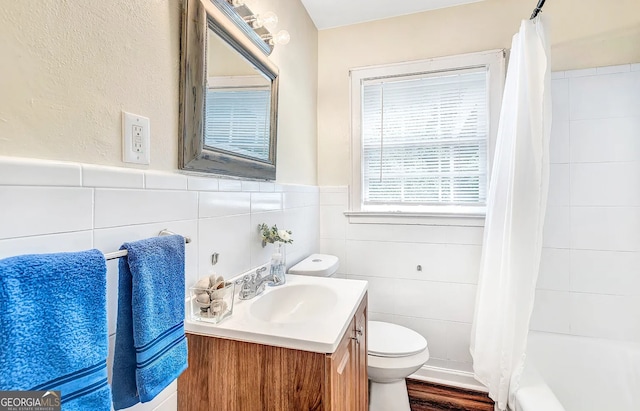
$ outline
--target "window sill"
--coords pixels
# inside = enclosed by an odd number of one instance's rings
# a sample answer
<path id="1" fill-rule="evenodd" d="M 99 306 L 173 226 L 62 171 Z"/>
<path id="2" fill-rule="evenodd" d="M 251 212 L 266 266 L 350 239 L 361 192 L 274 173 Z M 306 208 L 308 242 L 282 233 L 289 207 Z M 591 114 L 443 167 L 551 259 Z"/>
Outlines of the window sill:
<path id="1" fill-rule="evenodd" d="M 409 225 L 457 226 L 480 227 L 484 227 L 485 215 L 484 211 L 466 212 L 411 212 L 389 211 L 345 211 L 344 214 L 348 219 L 350 224 L 386 224 Z"/>

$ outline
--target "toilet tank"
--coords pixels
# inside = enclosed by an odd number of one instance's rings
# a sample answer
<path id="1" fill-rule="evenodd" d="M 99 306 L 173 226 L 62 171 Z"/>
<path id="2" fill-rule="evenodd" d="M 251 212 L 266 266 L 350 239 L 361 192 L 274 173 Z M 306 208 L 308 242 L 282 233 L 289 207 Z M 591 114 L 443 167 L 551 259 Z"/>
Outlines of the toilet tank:
<path id="1" fill-rule="evenodd" d="M 332 255 L 318 254 L 312 254 L 295 265 L 290 268 L 288 272 L 289 274 L 313 276 L 324 277 L 330 277 L 334 275 L 339 267 L 339 261 L 337 257 Z"/>

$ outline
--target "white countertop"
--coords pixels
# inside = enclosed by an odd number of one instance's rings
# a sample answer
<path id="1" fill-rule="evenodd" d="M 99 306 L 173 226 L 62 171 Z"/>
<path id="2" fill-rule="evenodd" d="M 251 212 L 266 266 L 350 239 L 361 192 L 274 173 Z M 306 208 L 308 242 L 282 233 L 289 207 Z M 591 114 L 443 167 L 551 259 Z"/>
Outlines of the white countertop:
<path id="1" fill-rule="evenodd" d="M 287 283 L 277 287 L 271 287 L 267 286 L 264 292 L 250 300 L 241 300 L 235 297 L 233 313 L 230 317 L 217 324 L 201 321 L 191 320 L 188 309 L 185 324 L 185 331 L 189 333 L 230 339 L 320 353 L 332 353 L 336 350 L 341 338 L 352 319 L 367 289 L 367 281 L 292 275 L 287 273 Z M 250 309 L 253 304 L 265 295 L 278 289 L 293 285 L 317 285 L 331 289 L 337 294 L 337 301 L 319 315 L 305 322 L 277 323 L 264 321 L 251 314 Z"/>

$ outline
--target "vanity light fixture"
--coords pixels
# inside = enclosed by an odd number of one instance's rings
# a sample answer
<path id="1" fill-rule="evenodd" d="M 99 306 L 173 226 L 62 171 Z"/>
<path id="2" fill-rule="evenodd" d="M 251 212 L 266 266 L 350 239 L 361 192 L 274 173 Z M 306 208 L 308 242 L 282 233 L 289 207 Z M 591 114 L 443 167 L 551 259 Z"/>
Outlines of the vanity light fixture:
<path id="1" fill-rule="evenodd" d="M 260 37 L 260 38 L 272 48 L 276 44 L 286 45 L 290 40 L 290 34 L 285 30 L 281 30 L 274 34 L 269 31 L 275 28 L 279 20 L 277 15 L 271 11 L 259 14 L 254 14 L 242 0 L 226 0 L 233 6 L 236 11 L 242 18 Z"/>
<path id="2" fill-rule="evenodd" d="M 266 35 L 262 35 L 261 38 L 266 42 L 271 45 L 279 44 L 284 45 L 288 44 L 290 40 L 290 34 L 285 30 L 281 30 L 274 35 L 270 33 Z"/>
<path id="3" fill-rule="evenodd" d="M 268 30 L 274 29 L 278 22 L 278 16 L 274 12 L 268 11 L 269 12 L 244 17 L 243 19 L 255 29 L 262 27 L 266 28 Z"/>

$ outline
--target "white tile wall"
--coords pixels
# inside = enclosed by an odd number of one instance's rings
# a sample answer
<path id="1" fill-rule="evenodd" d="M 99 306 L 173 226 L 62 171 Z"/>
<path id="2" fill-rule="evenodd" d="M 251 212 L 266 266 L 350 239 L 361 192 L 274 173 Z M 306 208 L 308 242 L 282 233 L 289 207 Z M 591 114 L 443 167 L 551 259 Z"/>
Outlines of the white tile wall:
<path id="1" fill-rule="evenodd" d="M 636 65 L 552 73 L 553 123 L 550 147 L 551 169 L 549 204 L 546 215 L 544 244 L 534 313 L 531 322 L 531 329 L 562 333 L 628 339 L 640 342 L 637 298 L 640 294 L 640 72 Z M 320 188 L 320 249 L 340 257 L 339 275 L 369 280 L 370 319 L 394 322 L 415 329 L 427 338 L 433 364 L 454 369 L 468 369 L 471 361 L 468 348 L 481 250 L 483 227 L 363 224 L 350 224 L 342 213 L 349 208 L 347 186 L 333 186 Z M 415 270 L 419 263 L 424 271 Z"/>
<path id="2" fill-rule="evenodd" d="M 550 182 L 548 198 L 548 206 L 569 206 L 571 201 L 570 184 L 570 168 L 569 164 L 550 164 Z"/>
<path id="3" fill-rule="evenodd" d="M 260 190 L 260 183 L 255 181 L 242 181 L 241 183 L 242 191 L 253 192 L 261 191 Z"/>
<path id="4" fill-rule="evenodd" d="M 102 228 L 168 221 L 174 221 L 196 219 L 198 215 L 198 193 L 189 191 L 134 190 L 108 189 L 99 189 L 95 189 L 95 228 Z"/>
<path id="5" fill-rule="evenodd" d="M 284 220 L 283 227 L 298 233 L 292 244 L 287 245 L 287 264 L 290 266 L 307 256 L 309 249 L 319 250 L 319 218 L 318 195 L 317 188 L 312 192 L 305 193 L 305 202 L 297 207 L 287 207 L 286 202 L 283 210 Z M 288 194 L 285 191 L 284 195 Z"/>
<path id="6" fill-rule="evenodd" d="M 569 249 L 549 248 L 544 248 L 542 251 L 539 274 L 537 285 L 539 289 L 547 290 L 568 291 L 570 288 L 571 251 Z"/>
<path id="7" fill-rule="evenodd" d="M 219 191 L 225 192 L 234 191 L 242 191 L 242 184 L 240 180 L 229 180 L 223 179 L 218 182 L 219 186 Z"/>
<path id="8" fill-rule="evenodd" d="M 640 253 L 636 252 L 581 250 L 570 250 L 569 269 L 571 279 L 570 291 L 575 292 L 632 296 L 640 297 Z"/>
<path id="9" fill-rule="evenodd" d="M 590 163 L 571 163 L 571 184 L 570 189 L 572 206 L 599 206 L 622 207 L 635 207 L 640 206 L 640 162 L 612 162 Z M 569 193 L 568 175 L 569 173 L 567 169 L 567 181 L 566 188 Z"/>
<path id="10" fill-rule="evenodd" d="M 188 190 L 195 191 L 219 191 L 219 183 L 218 179 L 212 178 L 199 177 L 189 176 L 187 180 L 187 186 Z"/>
<path id="11" fill-rule="evenodd" d="M 82 169 L 80 164 L 37 160 L 7 157 L 0 157 L 0 185 L 20 185 L 61 186 L 82 186 Z"/>
<path id="12" fill-rule="evenodd" d="M 0 258 L 23 254 L 77 251 L 96 248 L 106 253 L 118 250 L 122 243 L 154 236 L 164 228 L 192 238 L 192 242 L 185 247 L 186 287 L 193 285 L 199 277 L 214 272 L 229 278 L 267 262 L 271 253 L 271 247 L 262 248 L 257 227 L 259 223 L 274 224 L 293 231 L 294 243 L 287 246 L 287 262 L 290 266 L 311 253 L 319 251 L 319 193 L 317 187 L 212 178 L 78 164 L 0 157 Z M 115 337 L 117 305 L 117 260 L 107 263 L 107 294 L 111 360 Z M 151 402 L 133 407 L 133 411 L 174 411 L 178 408 L 175 382 Z M 219 264 L 211 266 L 212 252 L 220 253 Z"/>
<path id="13" fill-rule="evenodd" d="M 470 338 L 471 332 L 471 323 L 446 322 L 446 337 L 448 342 L 447 349 L 447 360 L 455 362 L 472 363 L 472 358 L 470 354 L 469 347 L 467 342 Z"/>
<path id="14" fill-rule="evenodd" d="M 67 232 L 81 231 L 93 228 L 94 211 L 93 206 L 93 190 L 86 188 L 52 187 L 10 186 L 0 186 L 0 204 L 2 208 L 0 215 L 0 239 Z"/>
<path id="15" fill-rule="evenodd" d="M 93 248 L 93 230 L 87 230 L 85 231 L 78 231 L 66 233 L 42 235 L 15 238 L 11 238 L 0 240 L 0 259 L 23 254 L 65 252 L 71 252 L 89 249 Z"/>
<path id="16" fill-rule="evenodd" d="M 640 130 L 640 114 L 628 117 L 575 120 L 570 122 L 570 138 L 573 143 L 570 147 L 570 158 L 572 162 L 577 163 L 622 162 L 635 162 L 640 158 L 640 138 L 638 138 L 638 130 Z"/>
<path id="17" fill-rule="evenodd" d="M 187 190 L 187 176 L 178 174 L 154 172 L 152 171 L 145 171 L 145 188 L 149 189 L 170 190 Z"/>
<path id="18" fill-rule="evenodd" d="M 368 224 L 350 224 L 344 215 L 344 211 L 348 209 L 348 188 L 343 186 L 339 187 L 320 187 L 320 247 L 322 252 L 337 255 L 340 259 L 340 276 L 369 280 L 369 307 L 371 319 L 392 322 L 414 329 L 427 339 L 432 360 L 452 369 L 469 369 L 471 360 L 469 353 L 469 340 L 480 258 L 483 227 Z M 418 264 L 423 268 L 420 272 L 417 268 Z"/>
<path id="19" fill-rule="evenodd" d="M 245 214 L 218 218 L 200 219 L 198 224 L 199 240 L 199 273 L 204 274 L 213 269 L 211 265 L 211 255 L 215 252 L 219 253 L 219 261 L 214 270 L 221 275 L 227 275 L 231 273 L 241 273 L 251 268 L 250 252 L 251 228 L 251 214 Z"/>
<path id="20" fill-rule="evenodd" d="M 144 188 L 144 172 L 140 170 L 121 168 L 106 167 L 96 165 L 82 164 L 82 178 L 83 186 L 88 187 L 121 188 Z"/>
<path id="21" fill-rule="evenodd" d="M 640 342 L 640 323 L 637 318 L 640 307 L 636 298 L 625 296 L 597 294 L 571 293 L 570 297 L 571 333 L 579 335 L 616 339 Z"/>
<path id="22" fill-rule="evenodd" d="M 272 211 L 277 211 L 282 210 L 283 202 L 281 193 L 268 193 L 261 192 L 257 193 L 251 193 L 251 213 L 258 213 Z"/>
<path id="23" fill-rule="evenodd" d="M 530 329 L 535 330 L 559 333 L 570 333 L 571 329 L 570 322 L 570 293 L 566 291 L 558 291 L 538 289 L 536 292 L 535 303 L 535 307 L 531 318 Z"/>
<path id="24" fill-rule="evenodd" d="M 639 308 L 637 301 L 640 294 L 640 72 L 632 65 L 617 66 L 566 72 L 564 77 L 557 76 L 552 80 L 554 112 L 551 148 L 551 185 L 538 289 L 531 327 L 537 330 L 640 342 L 640 323 L 637 319 Z"/>
<path id="25" fill-rule="evenodd" d="M 558 118 L 554 118 L 552 121 L 552 125 L 550 147 L 550 162 L 556 164 L 569 163 L 571 154 L 570 140 L 571 130 L 569 120 L 562 120 Z"/>
<path id="26" fill-rule="evenodd" d="M 546 218 L 544 227 L 543 247 L 562 248 L 568 248 L 571 243 L 571 211 L 570 207 L 565 207 L 549 205 L 546 211 Z"/>
<path id="27" fill-rule="evenodd" d="M 346 228 L 347 224 L 344 215 L 345 207 L 338 205 L 331 205 L 327 206 L 322 206 L 320 210 L 320 232 L 321 238 L 343 239 L 346 235 Z"/>
<path id="28" fill-rule="evenodd" d="M 251 198 L 250 193 L 236 192 L 208 192 L 204 193 L 200 193 L 199 200 L 199 218 L 222 217 L 241 214 L 249 214 L 251 210 Z"/>
<path id="29" fill-rule="evenodd" d="M 572 207 L 570 211 L 571 217 L 571 248 L 576 249 L 608 250 L 617 251 L 640 251 L 640 208 L 636 207 Z"/>
<path id="30" fill-rule="evenodd" d="M 284 219 L 284 213 L 280 210 L 267 212 L 253 213 L 250 219 L 250 228 L 251 226 L 249 241 L 250 246 L 251 266 L 256 266 L 261 264 L 259 263 L 268 261 L 272 252 L 274 245 L 269 245 L 262 247 L 260 234 L 257 226 L 263 222 L 269 226 L 276 225 L 280 228 L 285 228 Z"/>
<path id="31" fill-rule="evenodd" d="M 637 116 L 640 103 L 640 83 L 637 71 L 624 73 L 592 75 L 569 79 L 570 107 L 570 119 L 574 120 L 631 117 Z"/>

